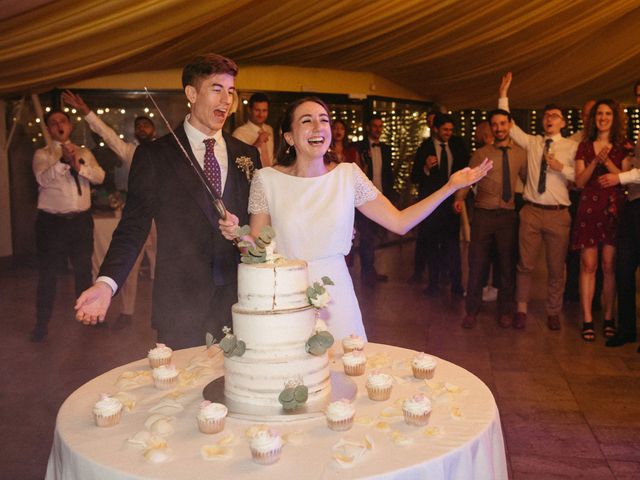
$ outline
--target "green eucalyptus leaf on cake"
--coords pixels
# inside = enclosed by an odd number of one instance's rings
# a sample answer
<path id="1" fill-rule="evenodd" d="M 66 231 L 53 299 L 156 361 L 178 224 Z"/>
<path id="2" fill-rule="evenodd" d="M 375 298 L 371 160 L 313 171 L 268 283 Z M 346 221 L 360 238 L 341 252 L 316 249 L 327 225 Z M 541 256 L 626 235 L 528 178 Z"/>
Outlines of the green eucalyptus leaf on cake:
<path id="1" fill-rule="evenodd" d="M 312 287 L 308 287 L 306 291 L 307 297 L 310 299 L 316 297 L 317 295 L 315 291 Z"/>
<path id="2" fill-rule="evenodd" d="M 243 237 L 250 234 L 251 230 L 249 225 L 244 225 L 242 226 L 237 228 L 236 232 L 236 236 L 239 237 Z"/>
<path id="3" fill-rule="evenodd" d="M 328 349 L 329 348 L 333 345 L 335 340 L 331 333 L 327 331 L 318 331 L 315 336 L 319 338 L 321 345 Z"/>
<path id="4" fill-rule="evenodd" d="M 215 342 L 215 340 L 213 336 L 210 332 L 207 332 L 205 336 L 206 348 L 209 349 Z"/>
<path id="5" fill-rule="evenodd" d="M 296 402 L 300 403 L 304 403 L 307 401 L 308 397 L 308 388 L 304 385 L 298 385 L 294 390 L 294 398 Z"/>
<path id="6" fill-rule="evenodd" d="M 227 335 L 220 341 L 219 345 L 221 349 L 225 352 L 225 355 L 231 352 L 235 349 L 237 344 L 237 340 L 235 336 L 231 335 Z"/>
<path id="7" fill-rule="evenodd" d="M 284 405 L 284 404 L 289 402 L 294 401 L 294 388 L 286 388 L 280 393 L 279 398 L 279 402 Z"/>
<path id="8" fill-rule="evenodd" d="M 233 356 L 241 356 L 245 353 L 246 349 L 246 345 L 244 341 L 240 340 L 239 340 L 236 345 L 233 351 L 232 351 L 230 355 Z"/>
<path id="9" fill-rule="evenodd" d="M 282 403 L 283 409 L 287 411 L 291 411 L 297 409 L 299 405 L 297 401 L 293 400 L 290 402 L 286 402 Z"/>
<path id="10" fill-rule="evenodd" d="M 324 355 L 327 349 L 324 346 L 320 345 L 315 345 L 313 346 L 308 346 L 307 348 L 307 352 L 312 355 L 317 356 L 319 356 Z"/>
<path id="11" fill-rule="evenodd" d="M 328 277 L 327 276 L 323 276 L 321 279 L 324 285 L 335 285 L 333 281 Z"/>

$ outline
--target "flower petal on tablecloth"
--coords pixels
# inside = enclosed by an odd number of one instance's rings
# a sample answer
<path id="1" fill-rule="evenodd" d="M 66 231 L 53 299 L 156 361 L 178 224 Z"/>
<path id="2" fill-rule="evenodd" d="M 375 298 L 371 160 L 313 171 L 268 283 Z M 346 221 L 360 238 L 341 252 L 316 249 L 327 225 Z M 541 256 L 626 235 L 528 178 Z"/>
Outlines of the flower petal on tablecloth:
<path id="1" fill-rule="evenodd" d="M 168 398 L 162 401 L 151 408 L 149 410 L 150 413 L 155 413 L 168 416 L 174 415 L 183 411 L 185 407 L 180 403 L 172 399 Z"/>

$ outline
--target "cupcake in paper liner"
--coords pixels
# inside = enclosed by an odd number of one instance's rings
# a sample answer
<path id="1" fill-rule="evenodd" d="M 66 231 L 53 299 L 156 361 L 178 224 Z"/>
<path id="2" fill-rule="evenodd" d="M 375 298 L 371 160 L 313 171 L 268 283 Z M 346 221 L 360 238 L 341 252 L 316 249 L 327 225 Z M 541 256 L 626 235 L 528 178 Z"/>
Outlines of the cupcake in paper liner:
<path id="1" fill-rule="evenodd" d="M 261 429 L 251 438 L 250 447 L 253 461 L 262 465 L 270 465 L 276 463 L 280 457 L 283 443 L 280 435 L 275 431 L 268 429 Z"/>
<path id="2" fill-rule="evenodd" d="M 355 409 L 352 403 L 346 399 L 342 399 L 331 403 L 326 408 L 325 413 L 328 427 L 332 430 L 337 431 L 345 431 L 351 429 L 353 425 L 355 414 Z"/>
<path id="3" fill-rule="evenodd" d="M 432 379 L 434 375 L 435 370 L 437 363 L 436 359 L 432 356 L 421 352 L 413 358 L 411 364 L 413 372 L 414 377 L 418 379 Z"/>
<path id="4" fill-rule="evenodd" d="M 157 368 L 163 365 L 169 365 L 171 362 L 173 352 L 171 348 L 161 343 L 157 343 L 155 348 L 149 350 L 148 354 L 148 358 L 151 368 Z"/>
<path id="5" fill-rule="evenodd" d="M 342 341 L 342 345 L 344 353 L 348 353 L 355 350 L 363 351 L 365 344 L 364 338 L 354 334 L 349 335 L 351 336 L 345 337 Z"/>
<path id="6" fill-rule="evenodd" d="M 392 388 L 393 380 L 390 375 L 376 371 L 372 371 L 367 377 L 366 386 L 369 398 L 376 401 L 384 401 L 390 398 Z"/>
<path id="7" fill-rule="evenodd" d="M 200 409 L 197 415 L 198 426 L 201 433 L 212 434 L 221 432 L 224 429 L 226 416 L 227 416 L 228 410 L 225 405 L 218 403 L 213 403 L 205 399 L 200 405 Z"/>
<path id="8" fill-rule="evenodd" d="M 152 374 L 156 388 L 164 390 L 171 389 L 177 385 L 179 372 L 174 365 L 161 365 L 160 367 L 154 368 Z"/>
<path id="9" fill-rule="evenodd" d="M 121 401 L 106 394 L 101 394 L 101 399 L 93 406 L 93 416 L 96 425 L 100 427 L 110 427 L 118 424 L 121 418 L 123 409 L 123 405 Z"/>
<path id="10" fill-rule="evenodd" d="M 342 358 L 345 374 L 352 376 L 360 376 L 365 373 L 366 361 L 366 357 L 362 351 L 358 350 L 354 350 L 344 354 Z"/>
<path id="11" fill-rule="evenodd" d="M 424 426 L 428 424 L 432 408 L 431 402 L 424 394 L 418 394 L 404 400 L 403 405 L 403 412 L 405 423 L 416 426 Z"/>

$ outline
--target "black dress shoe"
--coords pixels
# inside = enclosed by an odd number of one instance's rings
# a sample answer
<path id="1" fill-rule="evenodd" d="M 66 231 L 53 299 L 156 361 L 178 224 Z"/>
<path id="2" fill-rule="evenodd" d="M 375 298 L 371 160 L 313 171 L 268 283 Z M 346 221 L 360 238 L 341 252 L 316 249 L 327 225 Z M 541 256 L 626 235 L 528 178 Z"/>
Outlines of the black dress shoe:
<path id="1" fill-rule="evenodd" d="M 622 335 L 617 335 L 605 341 L 605 346 L 608 347 L 618 347 L 623 345 L 627 343 L 632 343 L 636 341 L 635 337 L 626 336 Z"/>

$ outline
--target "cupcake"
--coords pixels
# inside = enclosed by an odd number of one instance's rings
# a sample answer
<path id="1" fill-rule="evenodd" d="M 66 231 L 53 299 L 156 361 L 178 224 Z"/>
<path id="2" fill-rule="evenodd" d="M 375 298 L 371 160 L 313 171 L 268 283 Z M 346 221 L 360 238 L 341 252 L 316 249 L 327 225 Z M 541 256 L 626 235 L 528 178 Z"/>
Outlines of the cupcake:
<path id="1" fill-rule="evenodd" d="M 269 465 L 277 462 L 280 457 L 282 449 L 282 439 L 278 433 L 269 429 L 261 429 L 251 438 L 250 447 L 253 459 L 256 463 L 264 465 Z"/>
<path id="2" fill-rule="evenodd" d="M 221 432 L 224 428 L 225 421 L 228 411 L 227 407 L 225 405 L 218 403 L 213 403 L 205 399 L 200 405 L 200 409 L 197 416 L 199 430 L 203 433 L 212 434 Z"/>
<path id="3" fill-rule="evenodd" d="M 414 357 L 411 363 L 412 368 L 414 377 L 420 379 L 432 379 L 434 375 L 435 370 L 437 363 L 436 359 L 433 356 L 427 355 L 424 353 L 420 353 Z"/>
<path id="4" fill-rule="evenodd" d="M 118 424 L 121 418 L 123 409 L 123 405 L 121 401 L 106 394 L 101 394 L 101 399 L 93 406 L 93 413 L 95 424 L 100 427 L 110 427 Z"/>
<path id="5" fill-rule="evenodd" d="M 403 413 L 405 421 L 408 425 L 423 426 L 428 423 L 432 407 L 429 399 L 422 394 L 418 394 L 404 400 L 403 405 Z"/>
<path id="6" fill-rule="evenodd" d="M 342 356 L 342 360 L 344 368 L 345 374 L 352 376 L 359 376 L 364 374 L 365 370 L 366 362 L 366 358 L 363 352 L 359 350 L 353 350 L 352 352 L 346 353 Z"/>
<path id="7" fill-rule="evenodd" d="M 349 337 L 345 337 L 342 341 L 342 345 L 344 353 L 348 353 L 355 350 L 364 350 L 365 341 L 359 336 L 352 333 Z"/>
<path id="8" fill-rule="evenodd" d="M 156 388 L 164 390 L 174 388 L 177 384 L 178 376 L 178 372 L 174 365 L 161 365 L 160 367 L 154 368 L 152 374 Z"/>
<path id="9" fill-rule="evenodd" d="M 384 401 L 389 399 L 391 394 L 393 380 L 391 376 L 387 374 L 374 371 L 367 376 L 366 386 L 369 398 L 376 401 Z"/>
<path id="10" fill-rule="evenodd" d="M 342 399 L 331 403 L 326 408 L 325 413 L 328 427 L 332 430 L 337 431 L 343 431 L 351 429 L 354 420 L 355 412 L 355 408 L 348 399 Z"/>
<path id="11" fill-rule="evenodd" d="M 157 343 L 155 348 L 149 350 L 148 354 L 148 358 L 151 368 L 157 368 L 162 365 L 166 365 L 170 364 L 172 356 L 172 349 L 161 343 Z"/>

